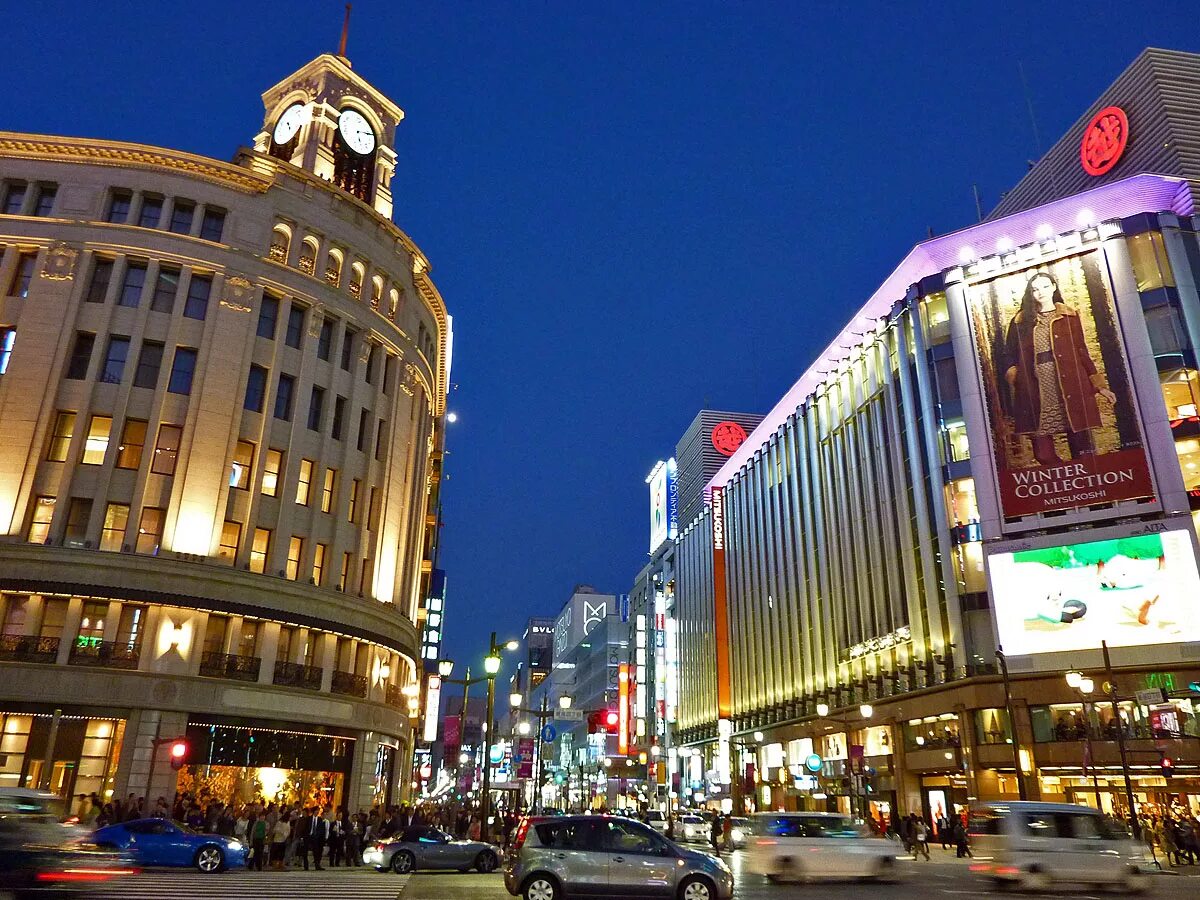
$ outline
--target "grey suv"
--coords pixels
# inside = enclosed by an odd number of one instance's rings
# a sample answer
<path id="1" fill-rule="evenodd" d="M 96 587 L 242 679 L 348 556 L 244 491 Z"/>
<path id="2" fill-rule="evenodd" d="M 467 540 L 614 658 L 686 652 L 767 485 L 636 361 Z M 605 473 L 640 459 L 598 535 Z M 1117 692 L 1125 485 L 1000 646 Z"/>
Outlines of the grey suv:
<path id="1" fill-rule="evenodd" d="M 718 858 L 679 846 L 640 822 L 612 816 L 572 816 L 525 819 L 521 824 L 505 868 L 505 886 L 510 894 L 530 900 L 562 900 L 566 897 L 601 895 L 611 896 L 676 898 L 680 900 L 727 900 L 733 896 L 733 876 L 728 866 Z"/>

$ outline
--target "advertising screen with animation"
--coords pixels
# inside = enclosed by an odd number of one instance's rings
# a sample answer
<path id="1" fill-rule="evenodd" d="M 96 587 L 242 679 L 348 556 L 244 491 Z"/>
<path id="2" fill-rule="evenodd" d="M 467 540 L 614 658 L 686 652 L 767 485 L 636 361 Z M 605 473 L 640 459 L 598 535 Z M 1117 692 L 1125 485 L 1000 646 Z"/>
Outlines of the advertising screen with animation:
<path id="1" fill-rule="evenodd" d="M 1023 655 L 1099 648 L 1102 640 L 1114 647 L 1200 641 L 1200 580 L 1188 531 L 1170 530 L 1159 533 L 993 554 L 989 558 L 989 570 L 1000 640 L 1008 655 Z"/>

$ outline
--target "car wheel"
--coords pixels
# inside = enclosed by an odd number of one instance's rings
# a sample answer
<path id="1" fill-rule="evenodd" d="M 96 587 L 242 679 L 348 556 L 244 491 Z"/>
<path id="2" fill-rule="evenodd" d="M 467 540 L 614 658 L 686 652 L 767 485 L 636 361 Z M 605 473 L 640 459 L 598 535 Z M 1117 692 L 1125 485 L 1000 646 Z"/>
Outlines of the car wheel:
<path id="1" fill-rule="evenodd" d="M 898 874 L 894 859 L 890 857 L 880 857 L 874 877 L 879 883 L 893 883 L 898 879 Z"/>
<path id="2" fill-rule="evenodd" d="M 391 863 L 392 871 L 398 874 L 407 874 L 412 872 L 415 868 L 415 857 L 410 851 L 404 850 L 399 850 L 393 855 Z"/>
<path id="3" fill-rule="evenodd" d="M 1051 886 L 1051 878 L 1038 867 L 1035 866 L 1029 870 L 1022 881 L 1022 888 L 1026 891 L 1038 893 L 1048 892 Z"/>
<path id="4" fill-rule="evenodd" d="M 211 874 L 221 871 L 224 867 L 224 856 L 220 848 L 214 845 L 207 845 L 200 848 L 197 852 L 193 862 L 194 867 L 202 873 Z"/>
<path id="5" fill-rule="evenodd" d="M 1144 894 L 1148 888 L 1148 880 L 1145 875 L 1138 873 L 1130 873 L 1125 877 L 1123 887 L 1123 892 L 1136 895 Z"/>
<path id="6" fill-rule="evenodd" d="M 490 873 L 496 869 L 497 865 L 497 860 L 495 854 L 489 851 L 481 851 L 476 858 L 474 867 L 479 873 L 486 874 Z"/>
<path id="7" fill-rule="evenodd" d="M 678 893 L 679 900 L 716 900 L 717 896 L 714 884 L 704 877 L 693 876 L 686 879 L 681 883 Z"/>
<path id="8" fill-rule="evenodd" d="M 560 900 L 562 895 L 556 881 L 548 876 L 539 874 L 532 877 L 526 882 L 522 892 L 523 900 Z"/>
<path id="9" fill-rule="evenodd" d="M 778 861 L 777 868 L 775 872 L 767 874 L 768 881 L 774 884 L 778 884 L 787 881 L 796 879 L 797 875 L 796 867 L 790 859 L 785 858 Z"/>

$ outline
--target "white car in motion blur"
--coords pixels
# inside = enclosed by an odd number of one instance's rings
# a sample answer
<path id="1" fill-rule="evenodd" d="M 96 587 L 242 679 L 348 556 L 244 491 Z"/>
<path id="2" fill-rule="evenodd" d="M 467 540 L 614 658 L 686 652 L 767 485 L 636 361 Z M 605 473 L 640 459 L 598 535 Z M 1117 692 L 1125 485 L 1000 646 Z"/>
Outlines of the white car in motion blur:
<path id="1" fill-rule="evenodd" d="M 708 842 L 711 827 L 701 816 L 693 814 L 685 814 L 679 820 L 677 832 L 677 838 L 684 842 Z"/>
<path id="2" fill-rule="evenodd" d="M 896 845 L 887 839 L 877 837 L 845 815 L 825 812 L 769 812 L 751 816 L 745 863 L 747 871 L 764 876 L 772 882 L 793 881 L 814 878 L 872 878 L 887 882 L 897 877 Z"/>

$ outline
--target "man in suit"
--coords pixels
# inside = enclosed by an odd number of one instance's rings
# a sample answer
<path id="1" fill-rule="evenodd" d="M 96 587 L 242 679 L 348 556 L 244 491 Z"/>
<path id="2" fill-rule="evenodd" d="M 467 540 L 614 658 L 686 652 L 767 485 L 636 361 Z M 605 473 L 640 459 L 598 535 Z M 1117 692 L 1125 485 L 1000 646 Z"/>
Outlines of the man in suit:
<path id="1" fill-rule="evenodd" d="M 296 823 L 295 828 L 296 846 L 301 858 L 305 870 L 309 870 L 309 854 L 310 844 L 309 839 L 313 825 L 313 816 L 311 808 L 306 808 Z"/>
<path id="2" fill-rule="evenodd" d="M 324 870 L 321 864 L 325 846 L 329 838 L 330 832 L 330 823 L 328 818 L 331 808 L 326 807 L 325 816 L 314 815 L 312 826 L 309 836 L 309 844 L 314 860 L 314 868 L 318 871 Z"/>

